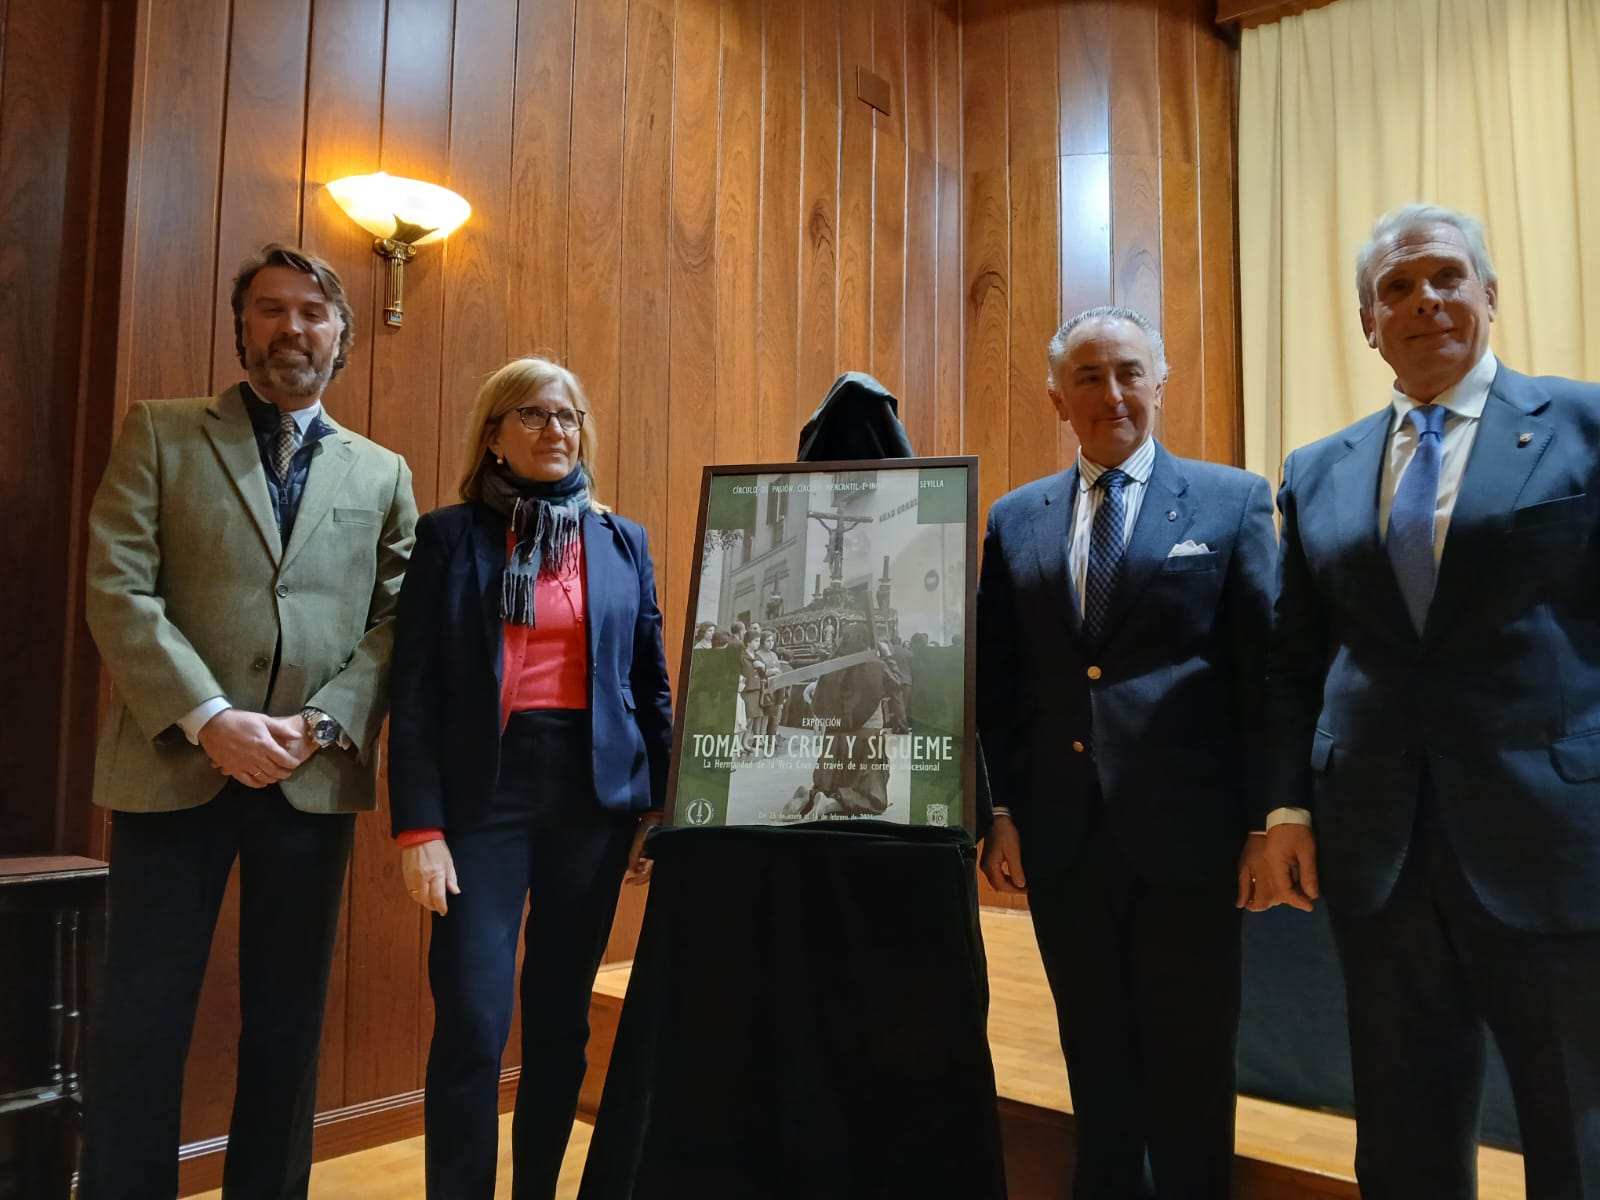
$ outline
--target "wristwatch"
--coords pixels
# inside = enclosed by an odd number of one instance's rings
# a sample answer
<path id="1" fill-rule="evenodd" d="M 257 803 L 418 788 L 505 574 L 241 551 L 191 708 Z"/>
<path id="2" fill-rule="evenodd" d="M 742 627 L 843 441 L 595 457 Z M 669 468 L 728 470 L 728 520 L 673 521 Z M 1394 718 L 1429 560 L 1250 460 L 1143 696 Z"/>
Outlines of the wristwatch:
<path id="1" fill-rule="evenodd" d="M 306 725 L 308 733 L 320 748 L 326 748 L 336 741 L 340 732 L 340 726 L 334 719 L 321 710 L 309 706 L 301 709 L 300 716 Z"/>

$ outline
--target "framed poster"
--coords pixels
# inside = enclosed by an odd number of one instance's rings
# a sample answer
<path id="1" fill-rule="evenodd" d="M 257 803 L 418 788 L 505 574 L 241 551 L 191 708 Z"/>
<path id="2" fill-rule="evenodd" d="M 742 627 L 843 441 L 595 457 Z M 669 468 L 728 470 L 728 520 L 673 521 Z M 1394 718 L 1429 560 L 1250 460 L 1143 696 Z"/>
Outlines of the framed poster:
<path id="1" fill-rule="evenodd" d="M 978 542 L 976 457 L 952 457 L 869 462 L 715 466 L 705 468 L 679 684 L 667 816 L 678 826 L 774 825 L 869 818 L 906 826 L 973 826 L 975 732 L 973 643 Z"/>

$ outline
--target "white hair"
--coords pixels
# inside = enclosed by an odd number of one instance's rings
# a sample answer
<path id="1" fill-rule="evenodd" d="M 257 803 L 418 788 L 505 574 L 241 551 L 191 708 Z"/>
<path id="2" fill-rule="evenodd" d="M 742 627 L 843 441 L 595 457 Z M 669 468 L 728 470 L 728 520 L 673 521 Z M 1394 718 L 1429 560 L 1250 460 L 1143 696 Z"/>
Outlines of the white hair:
<path id="1" fill-rule="evenodd" d="M 1487 284 L 1496 281 L 1497 277 L 1488 251 L 1483 224 L 1472 216 L 1444 206 L 1422 203 L 1412 203 L 1393 209 L 1378 219 L 1367 242 L 1361 247 L 1356 259 L 1356 279 L 1359 301 L 1363 311 L 1369 311 L 1376 295 L 1369 274 L 1373 261 L 1381 247 L 1403 234 L 1442 225 L 1456 229 L 1463 237 L 1472 266 L 1480 282 Z"/>
<path id="2" fill-rule="evenodd" d="M 1122 306 L 1099 306 L 1077 314 L 1062 325 L 1049 341 L 1048 358 L 1052 378 L 1059 362 L 1065 356 L 1069 339 L 1074 330 L 1084 323 L 1120 320 L 1131 323 L 1143 332 L 1148 342 L 1158 382 L 1166 379 L 1168 370 L 1163 341 L 1159 332 L 1151 321 L 1136 310 Z"/>

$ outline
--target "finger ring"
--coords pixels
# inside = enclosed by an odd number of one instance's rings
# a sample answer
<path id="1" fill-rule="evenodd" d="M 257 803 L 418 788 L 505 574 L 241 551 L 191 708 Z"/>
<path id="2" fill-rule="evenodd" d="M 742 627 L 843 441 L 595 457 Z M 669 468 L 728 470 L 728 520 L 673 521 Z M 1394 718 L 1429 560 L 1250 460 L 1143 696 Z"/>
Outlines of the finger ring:
<path id="1" fill-rule="evenodd" d="M 263 771 L 257 770 L 252 770 L 250 773 L 252 777 L 261 777 Z"/>
<path id="2" fill-rule="evenodd" d="M 411 889 L 409 894 L 413 896 L 419 895 L 419 890 L 415 889 Z"/>

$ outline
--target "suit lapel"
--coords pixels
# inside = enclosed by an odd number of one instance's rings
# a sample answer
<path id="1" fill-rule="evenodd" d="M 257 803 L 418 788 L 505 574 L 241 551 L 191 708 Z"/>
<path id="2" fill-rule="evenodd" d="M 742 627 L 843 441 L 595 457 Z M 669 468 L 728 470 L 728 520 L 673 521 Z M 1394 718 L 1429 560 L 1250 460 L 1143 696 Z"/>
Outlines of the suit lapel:
<path id="1" fill-rule="evenodd" d="M 237 384 L 214 399 L 206 410 L 205 430 L 246 511 L 255 525 L 273 562 L 279 561 L 282 553 L 281 541 L 273 514 L 258 443 L 239 389 Z"/>
<path id="2" fill-rule="evenodd" d="M 586 509 L 582 516 L 585 622 L 590 664 L 598 662 L 599 639 L 603 618 L 603 605 L 599 602 L 601 597 L 623 593 L 611 591 L 626 585 L 613 577 L 619 566 L 618 557 L 612 550 L 616 534 L 608 516 Z"/>
<path id="3" fill-rule="evenodd" d="M 1495 566 L 1495 549 L 1491 536 L 1514 505 L 1553 440 L 1554 427 L 1542 413 L 1548 402 L 1535 384 L 1500 367 L 1491 386 L 1450 519 L 1425 632 L 1430 637 L 1446 625 L 1464 597 L 1473 591 L 1473 581 L 1492 576 Z M 1523 434 L 1533 435 L 1527 445 L 1518 445 Z"/>
<path id="4" fill-rule="evenodd" d="M 1102 630 L 1102 641 L 1110 640 L 1163 564 L 1173 545 L 1183 540 L 1194 517 L 1193 505 L 1187 496 L 1188 480 L 1170 454 L 1157 444 L 1152 470 L 1130 540 L 1124 552 Z"/>
<path id="5" fill-rule="evenodd" d="M 1081 603 L 1068 565 L 1067 550 L 1079 480 L 1078 468 L 1074 467 L 1060 474 L 1045 493 L 1043 511 L 1032 525 L 1039 571 L 1044 595 L 1065 597 L 1061 613 L 1075 637 L 1082 637 Z"/>
<path id="6" fill-rule="evenodd" d="M 1338 544 L 1345 548 L 1354 578 L 1367 580 L 1361 587 L 1365 603 L 1382 607 L 1381 621 L 1392 627 L 1412 630 L 1411 620 L 1378 530 L 1377 504 L 1394 410 L 1388 406 L 1357 424 L 1346 437 L 1346 453 L 1331 465 L 1328 484 L 1336 521 Z"/>
<path id="7" fill-rule="evenodd" d="M 317 441 L 313 449 L 306 484 L 283 557 L 283 567 L 289 566 L 305 545 L 320 523 L 328 516 L 339 490 L 355 463 L 355 455 L 349 434 L 331 421 L 324 412 L 323 418 L 334 431 Z"/>
<path id="8" fill-rule="evenodd" d="M 502 518 L 481 503 L 471 506 L 470 540 L 479 616 L 486 650 L 498 690 L 503 674 L 503 648 L 500 603 L 502 580 L 507 558 L 507 527 Z"/>

